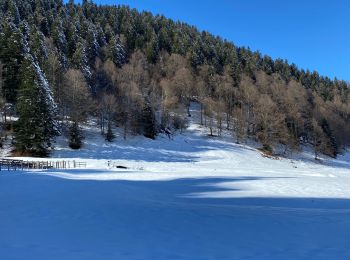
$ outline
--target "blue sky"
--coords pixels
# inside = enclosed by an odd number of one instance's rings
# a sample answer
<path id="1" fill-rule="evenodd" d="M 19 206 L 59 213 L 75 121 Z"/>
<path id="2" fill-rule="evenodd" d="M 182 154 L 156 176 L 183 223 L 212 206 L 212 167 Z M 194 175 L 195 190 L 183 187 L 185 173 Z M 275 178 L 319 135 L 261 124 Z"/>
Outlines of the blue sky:
<path id="1" fill-rule="evenodd" d="M 183 21 L 196 26 L 200 29 L 209 31 L 215 35 L 219 35 L 233 42 L 239 46 L 248 46 L 253 50 L 258 50 L 275 58 L 283 58 L 295 63 L 298 67 L 313 70 L 317 70 L 320 74 L 350 81 L 350 1 L 345 0 L 265 0 L 133 0 L 93 0 L 98 4 L 124 4 L 142 10 L 150 11 L 155 14 L 162 14 L 169 18 Z"/>

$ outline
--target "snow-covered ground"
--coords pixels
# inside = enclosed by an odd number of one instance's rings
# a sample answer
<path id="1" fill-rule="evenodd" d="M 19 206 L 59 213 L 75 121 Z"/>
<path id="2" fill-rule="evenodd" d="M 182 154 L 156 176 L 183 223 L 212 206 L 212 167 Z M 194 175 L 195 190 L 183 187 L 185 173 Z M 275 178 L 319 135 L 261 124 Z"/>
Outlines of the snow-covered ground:
<path id="1" fill-rule="evenodd" d="M 350 259 L 350 153 L 345 153 L 336 160 L 325 158 L 320 162 L 313 161 L 311 152 L 304 152 L 291 159 L 267 159 L 251 146 L 233 144 L 229 137 L 209 137 L 204 134 L 205 130 L 193 122 L 185 133 L 170 140 L 165 136 L 159 136 L 155 141 L 136 136 L 125 141 L 118 137 L 114 143 L 107 143 L 98 133 L 98 128 L 88 128 L 84 148 L 78 152 L 67 149 L 63 139 L 58 140 L 57 149 L 52 156 L 52 160 L 67 158 L 87 162 L 87 169 L 48 170 L 15 172 L 0 171 L 0 259 L 309 259 Z M 116 169 L 117 165 L 125 166 L 129 169 Z"/>

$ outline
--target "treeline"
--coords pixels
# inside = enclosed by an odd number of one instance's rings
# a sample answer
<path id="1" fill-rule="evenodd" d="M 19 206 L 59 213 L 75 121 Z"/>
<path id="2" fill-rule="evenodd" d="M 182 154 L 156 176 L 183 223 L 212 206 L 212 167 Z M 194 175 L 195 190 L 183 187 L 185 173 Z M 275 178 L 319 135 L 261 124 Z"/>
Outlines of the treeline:
<path id="1" fill-rule="evenodd" d="M 181 131 L 186 128 L 190 102 L 197 101 L 201 108 L 200 123 L 207 126 L 211 134 L 220 135 L 224 128 L 231 131 L 236 142 L 243 142 L 249 138 L 260 141 L 265 151 L 273 152 L 274 147 L 281 146 L 290 151 L 297 150 L 302 142 L 313 145 L 316 157 L 319 152 L 334 156 L 350 142 L 350 90 L 348 82 L 321 76 L 317 73 L 299 69 L 296 65 L 280 59 L 273 60 L 268 56 L 240 47 L 204 31 L 200 32 L 195 27 L 146 12 L 140 13 L 125 6 L 98 6 L 90 1 L 83 1 L 81 5 L 70 1 L 66 4 L 59 0 L 2 0 L 0 4 L 0 86 L 2 99 L 0 103 L 4 120 L 3 132 L 11 128 L 6 118 L 10 114 L 19 117 L 13 126 L 14 146 L 16 152 L 43 155 L 47 154 L 55 134 L 68 134 L 71 148 L 80 148 L 83 136 L 80 127 L 91 115 L 98 119 L 102 134 L 110 141 L 114 140 L 113 126 L 122 127 L 124 139 L 130 134 L 142 134 L 153 139 L 159 132 L 175 128 Z"/>

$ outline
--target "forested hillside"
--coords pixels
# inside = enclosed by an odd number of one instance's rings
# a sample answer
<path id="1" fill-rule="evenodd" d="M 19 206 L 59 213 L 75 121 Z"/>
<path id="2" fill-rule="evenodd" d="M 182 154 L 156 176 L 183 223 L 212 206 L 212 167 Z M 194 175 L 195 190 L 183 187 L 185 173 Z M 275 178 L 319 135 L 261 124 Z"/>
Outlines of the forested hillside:
<path id="1" fill-rule="evenodd" d="M 12 130 L 14 151 L 20 154 L 46 155 L 56 135 L 65 134 L 69 139 L 71 148 L 80 148 L 83 136 L 79 127 L 91 116 L 98 118 L 102 133 L 108 141 L 114 141 L 113 127 L 117 126 L 123 129 L 125 139 L 131 134 L 141 134 L 154 139 L 159 132 L 186 129 L 190 102 L 195 101 L 201 105 L 200 123 L 208 127 L 212 135 L 220 135 L 224 129 L 231 131 L 233 140 L 240 143 L 250 138 L 260 141 L 263 149 L 272 152 L 279 143 L 289 150 L 296 150 L 303 144 L 313 145 L 316 154 L 324 153 L 335 157 L 350 141 L 350 91 L 348 82 L 321 76 L 316 72 L 305 71 L 281 59 L 274 60 L 267 56 L 244 47 L 237 47 L 232 43 L 189 25 L 145 12 L 140 13 L 125 6 L 98 6 L 88 0 L 79 5 L 71 1 L 66 5 L 60 0 L 1 0 L 0 5 L 0 69 L 1 99 L 0 106 L 3 115 L 2 138 Z M 8 119 L 9 115 L 19 118 L 14 122 Z"/>

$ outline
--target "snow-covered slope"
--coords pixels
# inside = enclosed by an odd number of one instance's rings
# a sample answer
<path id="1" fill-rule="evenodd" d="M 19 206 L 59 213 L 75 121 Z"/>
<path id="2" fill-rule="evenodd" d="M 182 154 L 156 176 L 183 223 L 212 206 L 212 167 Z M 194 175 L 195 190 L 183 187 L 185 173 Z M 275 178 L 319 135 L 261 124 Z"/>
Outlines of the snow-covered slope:
<path id="1" fill-rule="evenodd" d="M 114 143 L 105 142 L 95 127 L 86 127 L 87 136 L 84 148 L 78 152 L 67 149 L 64 139 L 57 140 L 57 149 L 52 155 L 51 161 L 66 158 L 87 162 L 87 169 L 48 170 L 15 172 L 0 171 L 0 259 L 350 259 L 349 241 L 350 237 L 350 153 L 345 153 L 336 160 L 325 158 L 320 162 L 312 161 L 312 154 L 307 152 L 299 154 L 292 159 L 271 159 L 263 157 L 254 147 L 234 144 L 229 137 L 209 137 L 204 134 L 206 130 L 193 122 L 185 133 L 176 135 L 171 139 L 160 135 L 155 141 L 136 136 L 124 141 L 118 136 Z M 117 165 L 125 166 L 129 169 L 116 169 Z"/>
<path id="2" fill-rule="evenodd" d="M 239 183 L 227 181 L 215 184 L 221 191 L 193 194 L 193 196 L 218 197 L 253 197 L 257 196 L 284 197 L 345 198 L 350 198 L 350 153 L 341 154 L 337 159 L 325 158 L 321 161 L 314 161 L 312 152 L 305 152 L 294 155 L 294 159 L 278 158 L 274 159 L 263 157 L 258 150 L 250 146 L 234 144 L 231 137 L 210 137 L 205 134 L 206 129 L 196 124 L 191 124 L 188 130 L 183 134 L 177 134 L 171 139 L 161 134 L 155 141 L 142 137 L 131 137 L 125 141 L 119 137 L 112 143 L 107 142 L 99 133 L 99 128 L 90 126 L 85 129 L 87 135 L 84 147 L 79 151 L 75 151 L 68 148 L 63 139 L 59 140 L 57 150 L 51 155 L 55 158 L 69 158 L 87 162 L 89 171 L 71 171 L 51 170 L 44 173 L 57 177 L 78 180 L 132 180 L 136 181 L 171 180 L 186 178 L 242 178 Z M 116 165 L 127 166 L 128 170 L 116 169 Z"/>

